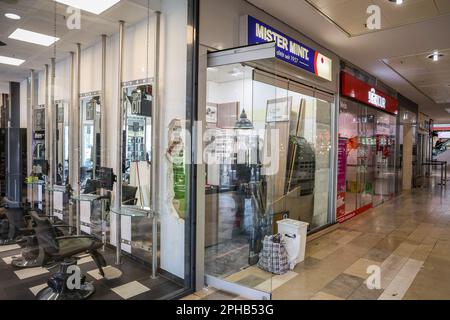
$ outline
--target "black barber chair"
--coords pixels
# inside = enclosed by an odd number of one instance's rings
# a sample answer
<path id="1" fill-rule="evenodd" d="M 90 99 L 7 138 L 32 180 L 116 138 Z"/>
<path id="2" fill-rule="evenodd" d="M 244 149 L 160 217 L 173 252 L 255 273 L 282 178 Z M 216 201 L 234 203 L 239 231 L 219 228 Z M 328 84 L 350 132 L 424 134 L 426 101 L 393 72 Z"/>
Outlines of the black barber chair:
<path id="1" fill-rule="evenodd" d="M 79 300 L 86 299 L 94 293 L 95 289 L 92 282 L 86 282 L 86 277 L 78 272 L 76 270 L 77 259 L 74 257 L 80 254 L 87 253 L 91 255 L 97 266 L 101 275 L 105 276 L 102 267 L 106 267 L 106 262 L 103 256 L 97 250 L 102 247 L 102 243 L 96 239 L 90 236 L 73 236 L 57 237 L 54 229 L 49 219 L 45 217 L 41 217 L 34 213 L 31 213 L 35 226 L 35 230 L 39 245 L 44 254 L 43 267 L 55 264 L 59 264 L 60 268 L 47 282 L 48 287 L 41 290 L 37 295 L 37 300 Z"/>
<path id="2" fill-rule="evenodd" d="M 32 234 L 23 236 L 18 243 L 22 248 L 21 253 L 19 256 L 13 258 L 11 262 L 11 266 L 18 268 L 32 268 L 37 267 L 42 265 L 44 260 L 45 255 L 42 249 L 39 245 L 37 237 L 35 234 L 34 225 L 33 227 Z M 56 235 L 59 237 L 72 235 L 75 230 L 71 226 L 57 222 L 55 223 L 51 222 Z M 39 215 L 41 217 L 46 217 L 49 219 L 51 218 L 47 216 Z"/>
<path id="3" fill-rule="evenodd" d="M 33 233 L 31 226 L 31 220 L 29 216 L 24 213 L 23 209 L 17 208 L 9 208 L 4 211 L 4 219 L 0 219 L 0 245 L 6 245 L 15 244 L 19 242 L 23 241 L 22 237 Z"/>

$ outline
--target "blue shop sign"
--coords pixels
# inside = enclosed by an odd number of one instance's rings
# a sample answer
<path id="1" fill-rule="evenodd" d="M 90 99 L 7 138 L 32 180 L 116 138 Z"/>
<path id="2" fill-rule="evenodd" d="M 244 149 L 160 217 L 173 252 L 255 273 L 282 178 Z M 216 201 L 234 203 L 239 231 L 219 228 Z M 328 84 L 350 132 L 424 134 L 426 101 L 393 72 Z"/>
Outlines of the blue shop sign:
<path id="1" fill-rule="evenodd" d="M 329 81 L 332 81 L 332 60 L 313 49 L 289 37 L 283 33 L 260 21 L 248 15 L 247 21 L 248 39 L 248 45 L 252 45 L 270 42 L 275 42 L 277 48 L 276 53 L 276 57 L 281 60 L 295 66 L 314 74 Z"/>

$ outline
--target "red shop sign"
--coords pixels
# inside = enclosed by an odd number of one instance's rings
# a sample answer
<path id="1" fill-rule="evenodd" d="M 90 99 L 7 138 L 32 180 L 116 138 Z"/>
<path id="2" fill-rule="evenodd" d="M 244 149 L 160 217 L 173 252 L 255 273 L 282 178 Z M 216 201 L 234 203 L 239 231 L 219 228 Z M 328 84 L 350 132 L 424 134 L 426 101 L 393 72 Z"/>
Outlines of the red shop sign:
<path id="1" fill-rule="evenodd" d="M 374 88 L 368 84 L 360 80 L 345 72 L 341 72 L 341 93 L 343 96 L 351 98 L 368 105 L 372 106 L 390 113 L 397 114 L 398 112 L 398 100 Z"/>

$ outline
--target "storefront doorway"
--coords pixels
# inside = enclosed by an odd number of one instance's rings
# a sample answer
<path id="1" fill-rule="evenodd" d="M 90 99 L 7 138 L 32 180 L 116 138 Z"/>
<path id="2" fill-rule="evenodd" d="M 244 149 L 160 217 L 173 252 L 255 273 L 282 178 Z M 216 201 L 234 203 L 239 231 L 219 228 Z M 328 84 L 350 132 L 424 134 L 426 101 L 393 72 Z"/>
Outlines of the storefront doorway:
<path id="1" fill-rule="evenodd" d="M 345 74 L 343 81 L 350 77 L 351 90 L 344 84 L 343 95 L 346 96 L 347 89 L 351 91 L 352 99 L 342 98 L 340 103 L 339 126 L 339 159 L 337 220 L 343 222 L 369 209 L 380 205 L 395 196 L 396 170 L 395 162 L 396 156 L 396 125 L 397 121 L 396 110 L 396 99 L 392 100 L 395 107 L 386 112 L 388 100 L 384 100 L 384 107 L 382 111 L 366 102 L 365 104 L 361 103 L 363 99 L 358 100 L 358 92 L 367 90 L 360 95 L 366 99 L 367 95 L 372 89 L 367 85 L 368 89 L 364 87 L 365 83 L 349 75 Z"/>
<path id="2" fill-rule="evenodd" d="M 237 293 L 246 297 L 258 299 L 270 299 L 273 287 L 273 274 L 263 270 L 258 264 L 264 237 L 277 233 L 277 221 L 287 218 L 308 222 L 310 231 L 332 223 L 330 211 L 330 186 L 332 174 L 331 156 L 332 152 L 332 110 L 335 96 L 300 83 L 278 74 L 279 66 L 275 58 L 275 47 L 273 43 L 258 45 L 210 53 L 208 57 L 206 122 L 204 144 L 206 168 L 205 211 L 205 272 L 208 285 Z"/>

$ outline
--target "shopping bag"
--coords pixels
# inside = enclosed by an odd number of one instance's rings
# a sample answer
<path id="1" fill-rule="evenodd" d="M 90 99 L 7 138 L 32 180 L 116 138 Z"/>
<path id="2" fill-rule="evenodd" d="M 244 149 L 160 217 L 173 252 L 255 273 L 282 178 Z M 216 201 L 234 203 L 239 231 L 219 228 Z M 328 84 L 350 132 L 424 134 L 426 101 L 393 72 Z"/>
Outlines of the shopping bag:
<path id="1" fill-rule="evenodd" d="M 258 262 L 258 267 L 266 271 L 276 274 L 280 275 L 286 273 L 289 269 L 288 257 L 285 245 L 285 240 L 281 234 L 275 234 L 277 235 L 265 236 L 263 243 L 263 248 L 260 254 L 260 258 Z"/>

